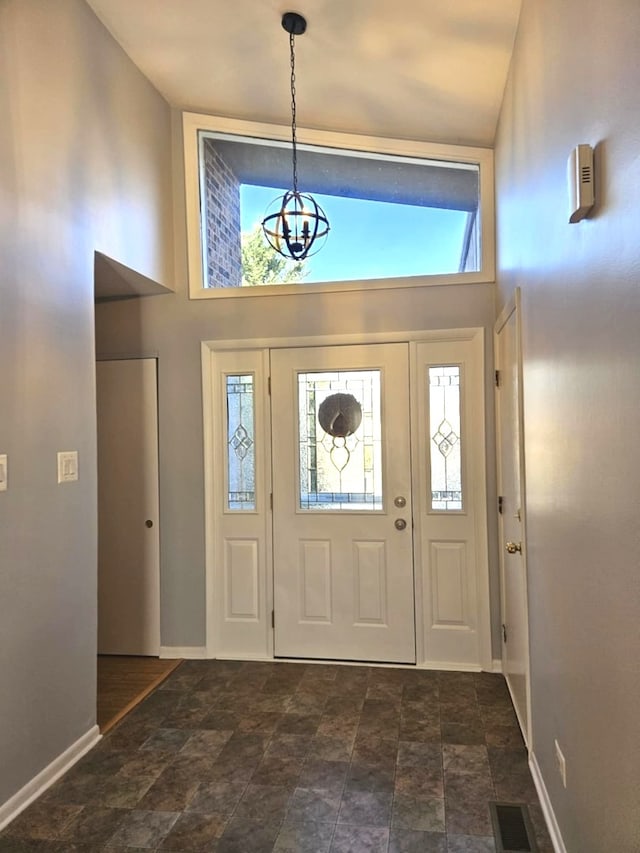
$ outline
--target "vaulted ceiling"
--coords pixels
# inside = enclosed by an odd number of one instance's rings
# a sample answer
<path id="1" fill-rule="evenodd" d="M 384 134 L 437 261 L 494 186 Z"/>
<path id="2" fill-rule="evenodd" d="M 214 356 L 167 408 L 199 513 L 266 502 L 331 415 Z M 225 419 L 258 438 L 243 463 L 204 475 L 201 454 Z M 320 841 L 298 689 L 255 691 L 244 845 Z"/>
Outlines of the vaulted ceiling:
<path id="1" fill-rule="evenodd" d="M 288 36 L 279 23 L 284 11 L 297 11 L 307 18 L 307 32 L 296 39 L 296 59 L 299 126 L 388 137 L 482 146 L 492 146 L 522 0 L 356 0 L 182 0 L 86 0 L 141 71 L 174 107 L 229 117 L 282 124 L 290 123 Z"/>

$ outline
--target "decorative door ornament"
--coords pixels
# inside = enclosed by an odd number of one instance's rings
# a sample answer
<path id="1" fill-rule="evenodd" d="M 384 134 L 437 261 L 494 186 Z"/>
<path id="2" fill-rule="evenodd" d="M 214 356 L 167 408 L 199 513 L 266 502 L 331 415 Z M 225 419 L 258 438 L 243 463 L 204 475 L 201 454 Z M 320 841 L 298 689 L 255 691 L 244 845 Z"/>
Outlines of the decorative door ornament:
<path id="1" fill-rule="evenodd" d="M 325 432 L 335 438 L 344 438 L 356 432 L 362 420 L 362 409 L 360 404 L 353 395 L 344 393 L 335 393 L 326 398 L 318 408 L 318 421 Z"/>

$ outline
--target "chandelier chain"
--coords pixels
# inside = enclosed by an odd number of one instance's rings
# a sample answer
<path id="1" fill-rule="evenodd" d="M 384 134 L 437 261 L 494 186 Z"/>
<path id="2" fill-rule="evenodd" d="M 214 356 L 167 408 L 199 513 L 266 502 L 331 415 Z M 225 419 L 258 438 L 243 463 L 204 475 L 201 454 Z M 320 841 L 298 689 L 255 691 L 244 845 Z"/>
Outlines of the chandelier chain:
<path id="1" fill-rule="evenodd" d="M 295 64 L 295 37 L 292 31 L 290 34 L 290 55 L 291 77 L 291 101 L 292 123 L 292 154 L 293 176 L 293 191 L 297 194 L 297 127 L 296 104 L 296 87 Z"/>
<path id="2" fill-rule="evenodd" d="M 270 246 L 282 256 L 295 262 L 302 261 L 320 249 L 329 231 L 329 222 L 323 210 L 311 195 L 298 193 L 297 125 L 295 52 L 295 36 L 306 32 L 306 20 L 296 12 L 287 12 L 282 17 L 282 26 L 289 35 L 290 59 L 291 129 L 293 186 L 280 198 L 275 200 L 268 209 L 262 223 L 263 234 Z"/>

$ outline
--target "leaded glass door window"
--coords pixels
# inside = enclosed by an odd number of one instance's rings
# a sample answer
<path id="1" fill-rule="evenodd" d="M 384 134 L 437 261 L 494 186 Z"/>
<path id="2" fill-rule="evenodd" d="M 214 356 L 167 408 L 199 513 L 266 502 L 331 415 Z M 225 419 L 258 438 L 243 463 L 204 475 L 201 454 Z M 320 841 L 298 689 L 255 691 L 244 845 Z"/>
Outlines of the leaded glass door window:
<path id="1" fill-rule="evenodd" d="M 252 511 L 256 509 L 255 479 L 255 426 L 254 403 L 254 376 L 250 374 L 226 375 L 227 447 L 226 459 L 227 465 L 227 490 L 226 503 L 229 510 Z"/>
<path id="2" fill-rule="evenodd" d="M 383 506 L 382 479 L 382 433 L 380 404 L 381 378 L 379 370 L 363 371 L 338 370 L 330 372 L 302 372 L 298 374 L 298 395 L 299 499 L 300 510 L 329 511 L 333 510 L 370 511 L 381 510 Z"/>
<path id="3" fill-rule="evenodd" d="M 431 492 L 431 509 L 435 511 L 459 511 L 463 509 L 462 472 L 462 446 L 461 409 L 461 365 L 439 365 L 429 367 L 428 373 L 429 391 L 429 417 Z"/>

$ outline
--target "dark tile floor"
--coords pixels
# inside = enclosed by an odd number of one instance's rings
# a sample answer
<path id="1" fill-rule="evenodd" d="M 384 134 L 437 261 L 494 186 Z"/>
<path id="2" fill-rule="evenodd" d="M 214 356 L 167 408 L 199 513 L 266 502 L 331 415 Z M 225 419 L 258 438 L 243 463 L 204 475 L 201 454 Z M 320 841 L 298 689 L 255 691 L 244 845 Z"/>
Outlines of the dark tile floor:
<path id="1" fill-rule="evenodd" d="M 73 768 L 0 834 L 0 852 L 85 853 L 92 851 L 214 851 L 218 853 L 415 853 L 488 853 L 495 850 L 487 801 L 528 802 L 542 853 L 553 853 L 529 771 L 525 752 L 504 680 L 498 675 L 420 671 L 376 667 L 212 661 L 189 661 L 184 664 Z"/>

